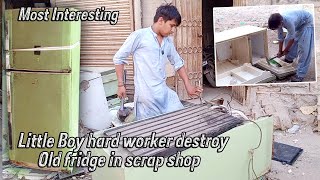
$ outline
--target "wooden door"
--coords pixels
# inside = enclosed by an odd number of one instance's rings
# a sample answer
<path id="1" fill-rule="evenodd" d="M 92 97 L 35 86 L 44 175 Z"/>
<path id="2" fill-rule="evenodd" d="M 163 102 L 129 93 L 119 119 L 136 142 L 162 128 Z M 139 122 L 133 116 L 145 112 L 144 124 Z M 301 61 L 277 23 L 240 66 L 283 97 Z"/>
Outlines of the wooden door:
<path id="1" fill-rule="evenodd" d="M 185 61 L 185 66 L 187 70 L 187 74 L 191 84 L 195 85 L 199 85 L 199 80 L 202 86 L 202 1 L 196 0 L 176 0 L 173 1 L 175 5 L 178 9 L 182 17 L 180 26 L 177 28 L 177 32 L 175 34 L 175 45 L 179 54 Z M 181 78 L 176 73 L 176 90 L 181 100 L 190 99 L 187 93 L 183 82 Z"/>

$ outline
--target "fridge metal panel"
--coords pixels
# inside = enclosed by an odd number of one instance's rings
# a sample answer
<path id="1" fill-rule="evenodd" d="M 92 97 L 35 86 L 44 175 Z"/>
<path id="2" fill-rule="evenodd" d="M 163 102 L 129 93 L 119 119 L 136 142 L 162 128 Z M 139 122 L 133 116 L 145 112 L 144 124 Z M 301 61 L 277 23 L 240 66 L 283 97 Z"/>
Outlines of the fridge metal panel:
<path id="1" fill-rule="evenodd" d="M 80 49 L 80 42 L 81 22 L 79 21 L 62 22 L 44 21 L 17 21 L 17 18 L 19 10 L 16 9 L 12 10 L 6 10 L 6 20 L 7 44 L 6 48 L 9 62 L 7 62 L 7 69 L 19 70 L 38 71 L 70 72 L 73 68 L 73 64 L 78 65 L 79 61 L 75 58 L 79 55 Z M 44 9 L 35 9 L 39 11 Z"/>
<path id="2" fill-rule="evenodd" d="M 50 10 L 49 21 L 17 21 L 19 14 L 19 9 L 6 10 L 6 21 L 9 22 L 7 25 L 8 30 L 11 35 L 10 38 L 10 49 L 19 49 L 39 47 L 49 47 L 70 46 L 80 41 L 80 31 L 77 30 L 80 29 L 80 21 L 50 21 L 53 9 L 51 7 Z M 33 8 L 32 11 L 44 11 L 44 8 Z M 64 11 L 64 8 L 59 8 L 59 10 Z M 76 10 L 71 8 L 70 10 Z"/>
<path id="3" fill-rule="evenodd" d="M 60 132 L 66 132 L 73 137 L 78 137 L 79 115 L 79 87 L 80 65 L 80 47 L 79 43 L 80 39 L 81 25 L 81 21 L 57 22 L 46 21 L 30 22 L 25 21 L 18 22 L 17 19 L 18 10 L 6 10 L 6 27 L 6 63 L 7 85 L 7 97 L 8 103 L 7 107 L 9 123 L 9 157 L 10 161 L 18 165 L 33 168 L 39 168 L 37 164 L 40 152 L 45 151 L 53 151 L 55 156 L 60 151 L 66 152 L 72 150 L 67 148 L 61 149 L 57 149 L 55 144 L 54 148 L 48 149 L 42 149 L 38 148 L 34 149 L 17 148 L 20 132 L 25 132 L 24 143 L 28 132 L 35 134 L 43 134 L 47 131 L 57 142 Z M 72 168 L 58 167 L 60 168 L 44 168 L 55 171 L 71 171 Z"/>
<path id="4" fill-rule="evenodd" d="M 56 144 L 60 132 L 67 132 L 69 136 L 76 137 L 78 136 L 78 110 L 79 88 L 75 88 L 74 85 L 80 82 L 75 80 L 80 76 L 75 77 L 69 73 L 54 73 L 32 72 L 19 72 L 17 71 L 8 73 L 10 80 L 9 94 L 10 100 L 9 104 L 10 108 L 10 117 L 9 122 L 11 141 L 9 145 L 10 151 L 9 149 L 10 160 L 15 163 L 33 168 L 38 168 L 38 162 L 39 154 L 43 151 L 54 151 L 56 156 L 58 151 L 62 151 L 65 153 L 71 149 L 57 149 Z M 24 142 L 26 142 L 26 136 L 30 131 L 34 134 L 42 134 L 48 131 L 48 135 L 55 138 L 55 144 L 54 148 L 48 149 L 35 149 L 17 148 L 20 132 L 25 132 Z M 68 168 L 62 168 L 62 167 L 57 170 L 68 170 Z"/>

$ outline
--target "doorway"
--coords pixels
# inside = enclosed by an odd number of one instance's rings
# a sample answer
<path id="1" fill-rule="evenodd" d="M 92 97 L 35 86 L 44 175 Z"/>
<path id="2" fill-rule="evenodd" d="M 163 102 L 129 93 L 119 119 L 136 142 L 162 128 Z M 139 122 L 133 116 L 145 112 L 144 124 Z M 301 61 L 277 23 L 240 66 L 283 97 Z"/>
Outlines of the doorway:
<path id="1" fill-rule="evenodd" d="M 215 78 L 215 74 L 214 55 L 214 41 L 213 20 L 213 8 L 216 7 L 229 7 L 233 6 L 233 0 L 216 1 L 214 0 L 203 0 L 202 3 L 202 31 L 203 37 L 202 41 L 203 53 L 203 82 L 208 85 L 214 87 L 216 87 Z"/>

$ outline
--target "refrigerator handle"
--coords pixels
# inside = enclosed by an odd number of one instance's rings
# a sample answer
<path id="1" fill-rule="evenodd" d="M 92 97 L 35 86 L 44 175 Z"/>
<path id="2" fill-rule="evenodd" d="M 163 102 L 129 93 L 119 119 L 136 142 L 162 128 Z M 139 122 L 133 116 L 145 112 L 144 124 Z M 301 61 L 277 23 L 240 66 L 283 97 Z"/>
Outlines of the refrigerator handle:
<path id="1" fill-rule="evenodd" d="M 41 51 L 34 51 L 34 55 L 40 55 L 41 53 Z M 35 45 L 37 46 L 34 46 L 34 48 L 38 48 L 42 46 Z"/>
<path id="2" fill-rule="evenodd" d="M 12 150 L 13 150 L 12 143 L 12 137 L 13 139 L 12 134 L 12 129 L 11 116 L 11 112 L 9 112 L 8 115 L 9 120 L 8 123 L 8 141 L 9 149 Z"/>

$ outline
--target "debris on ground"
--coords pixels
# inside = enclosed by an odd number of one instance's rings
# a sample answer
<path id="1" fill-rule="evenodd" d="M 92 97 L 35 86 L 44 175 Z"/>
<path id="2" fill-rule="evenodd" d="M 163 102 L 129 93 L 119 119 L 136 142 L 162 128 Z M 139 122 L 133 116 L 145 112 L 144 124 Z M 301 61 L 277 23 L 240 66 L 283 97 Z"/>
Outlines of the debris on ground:
<path id="1" fill-rule="evenodd" d="M 298 131 L 300 127 L 299 125 L 294 125 L 289 129 L 286 131 L 291 134 L 295 134 L 297 131 L 298 133 Z"/>
<path id="2" fill-rule="evenodd" d="M 300 107 L 301 112 L 306 115 L 310 115 L 311 114 L 315 115 L 315 111 L 316 112 L 318 107 L 317 106 L 317 105 L 313 106 L 308 106 Z"/>

